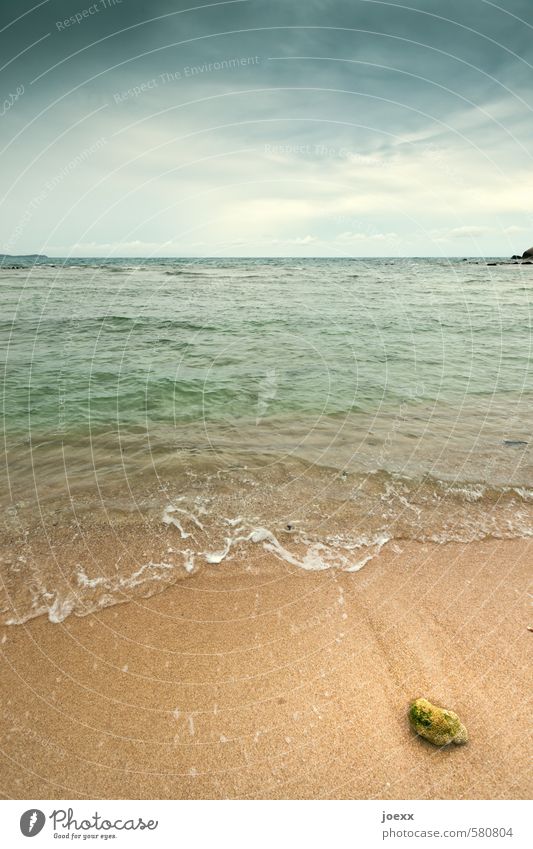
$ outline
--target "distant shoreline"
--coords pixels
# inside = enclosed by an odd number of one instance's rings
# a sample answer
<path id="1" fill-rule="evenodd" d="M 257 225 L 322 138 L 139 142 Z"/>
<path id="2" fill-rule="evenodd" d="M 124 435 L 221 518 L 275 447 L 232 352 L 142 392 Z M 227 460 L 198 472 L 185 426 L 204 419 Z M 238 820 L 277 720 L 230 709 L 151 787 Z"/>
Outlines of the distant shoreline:
<path id="1" fill-rule="evenodd" d="M 478 260 L 482 261 L 489 260 L 505 261 L 512 265 L 513 260 L 506 255 L 476 255 L 464 256 L 464 254 L 443 256 L 444 255 L 397 255 L 385 256 L 373 255 L 343 256 L 339 255 L 333 256 L 295 256 L 227 255 L 208 255 L 204 256 L 196 255 L 168 256 L 146 255 L 97 256 L 85 255 L 51 256 L 39 254 L 0 254 L 0 263 L 6 260 L 25 260 L 34 259 L 50 261 L 62 261 L 85 260 L 111 262 L 124 260 L 175 261 L 207 261 L 211 260 L 242 261 L 258 260 L 265 261 L 329 261 L 372 260 L 382 261 L 407 259 L 418 260 L 456 260 L 463 261 Z"/>

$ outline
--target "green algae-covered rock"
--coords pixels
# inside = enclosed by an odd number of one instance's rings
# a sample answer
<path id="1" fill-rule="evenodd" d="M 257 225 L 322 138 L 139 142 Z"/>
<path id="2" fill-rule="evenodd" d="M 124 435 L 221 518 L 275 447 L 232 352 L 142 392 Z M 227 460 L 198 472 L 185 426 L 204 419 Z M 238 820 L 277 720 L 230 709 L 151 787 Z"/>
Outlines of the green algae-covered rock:
<path id="1" fill-rule="evenodd" d="M 468 739 L 468 734 L 466 729 L 455 712 L 435 706 L 422 697 L 412 703 L 409 712 L 409 720 L 414 731 L 437 746 L 443 746 L 452 742 L 456 744 L 465 744 Z"/>

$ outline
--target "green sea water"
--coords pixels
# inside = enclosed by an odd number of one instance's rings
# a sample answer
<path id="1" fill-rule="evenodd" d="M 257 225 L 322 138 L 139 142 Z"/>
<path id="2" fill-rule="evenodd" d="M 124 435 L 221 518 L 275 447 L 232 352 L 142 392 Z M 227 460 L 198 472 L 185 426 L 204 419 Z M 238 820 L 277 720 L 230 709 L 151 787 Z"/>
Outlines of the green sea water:
<path id="1" fill-rule="evenodd" d="M 47 524 L 50 516 L 95 515 L 103 510 L 106 523 L 124 515 L 155 513 L 176 531 L 186 567 L 200 560 L 220 564 L 239 544 L 256 541 L 307 568 L 352 568 L 390 539 L 467 540 L 492 535 L 530 535 L 533 474 L 531 447 L 532 381 L 531 342 L 533 275 L 530 266 L 489 265 L 483 260 L 396 259 L 54 260 L 0 269 L 0 328 L 4 454 L 2 507 L 8 532 L 21 534 L 30 526 Z M 287 527 L 299 533 L 295 550 L 279 545 L 278 530 Z M 42 610 L 42 596 L 57 597 L 49 587 L 32 596 L 32 610 Z"/>
<path id="2" fill-rule="evenodd" d="M 2 395 L 7 432 L 15 434 L 69 432 L 79 429 L 150 427 L 161 423 L 222 422 L 278 416 L 326 416 L 359 413 L 386 415 L 406 399 L 423 405 L 458 404 L 477 399 L 519 401 L 531 388 L 531 309 L 532 277 L 530 269 L 442 260 L 172 260 L 56 261 L 55 266 L 40 264 L 28 270 L 0 271 L 1 339 L 5 365 Z M 517 422 L 521 436 L 526 422 Z"/>

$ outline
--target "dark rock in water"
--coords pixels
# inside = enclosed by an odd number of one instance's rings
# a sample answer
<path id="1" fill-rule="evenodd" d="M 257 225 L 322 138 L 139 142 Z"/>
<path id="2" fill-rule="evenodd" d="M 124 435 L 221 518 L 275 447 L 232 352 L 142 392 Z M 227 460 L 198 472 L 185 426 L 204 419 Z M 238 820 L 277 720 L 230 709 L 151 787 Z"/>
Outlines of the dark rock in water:
<path id="1" fill-rule="evenodd" d="M 507 446 L 527 446 L 529 442 L 522 440 L 505 440 L 504 439 L 503 444 Z"/>
<path id="2" fill-rule="evenodd" d="M 521 256 L 516 254 L 511 257 L 511 260 L 533 260 L 533 246 L 525 251 Z M 523 263 L 524 264 L 531 264 L 529 263 Z"/>

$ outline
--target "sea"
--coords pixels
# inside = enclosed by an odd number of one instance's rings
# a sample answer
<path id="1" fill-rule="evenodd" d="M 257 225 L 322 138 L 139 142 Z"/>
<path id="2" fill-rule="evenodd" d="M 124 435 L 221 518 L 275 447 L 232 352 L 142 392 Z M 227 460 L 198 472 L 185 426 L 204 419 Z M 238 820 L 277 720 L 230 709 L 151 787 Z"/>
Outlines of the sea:
<path id="1" fill-rule="evenodd" d="M 45 613 L 53 622 L 157 591 L 206 567 L 220 569 L 260 547 L 285 568 L 352 571 L 372 568 L 372 559 L 386 546 L 413 541 L 437 543 L 528 537 L 533 533 L 532 372 L 533 267 L 466 258 L 314 259 L 41 259 L 7 261 L 0 266 L 0 328 L 3 459 L 0 484 L 2 608 L 5 623 L 18 624 Z M 152 539 L 155 527 L 173 539 L 164 560 L 123 550 L 109 563 L 94 555 L 91 542 L 111 531 L 116 538 L 134 525 Z M 58 532 L 80 534 L 78 557 L 63 557 Z M 42 554 L 47 544 L 53 560 Z"/>

